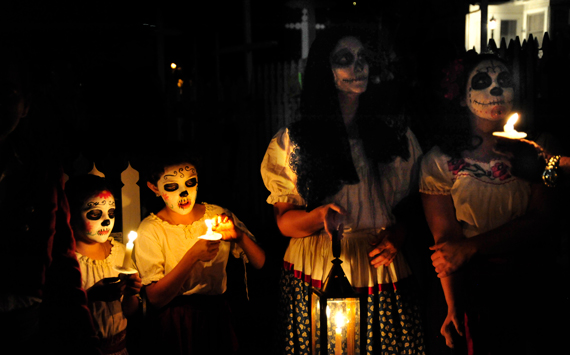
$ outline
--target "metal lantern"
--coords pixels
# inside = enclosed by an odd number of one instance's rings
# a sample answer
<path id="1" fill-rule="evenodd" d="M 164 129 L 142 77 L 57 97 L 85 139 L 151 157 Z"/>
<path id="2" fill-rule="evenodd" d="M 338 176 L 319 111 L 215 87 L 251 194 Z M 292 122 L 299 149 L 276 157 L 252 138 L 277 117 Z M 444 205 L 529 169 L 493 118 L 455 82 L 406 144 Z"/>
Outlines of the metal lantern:
<path id="1" fill-rule="evenodd" d="M 361 354 L 361 346 L 365 345 L 361 340 L 361 312 L 361 305 L 366 305 L 363 299 L 361 303 L 361 296 L 355 292 L 342 269 L 340 257 L 340 241 L 337 233 L 333 233 L 332 243 L 333 255 L 333 265 L 321 289 L 312 287 L 311 305 L 312 355 L 331 355 L 352 355 Z"/>

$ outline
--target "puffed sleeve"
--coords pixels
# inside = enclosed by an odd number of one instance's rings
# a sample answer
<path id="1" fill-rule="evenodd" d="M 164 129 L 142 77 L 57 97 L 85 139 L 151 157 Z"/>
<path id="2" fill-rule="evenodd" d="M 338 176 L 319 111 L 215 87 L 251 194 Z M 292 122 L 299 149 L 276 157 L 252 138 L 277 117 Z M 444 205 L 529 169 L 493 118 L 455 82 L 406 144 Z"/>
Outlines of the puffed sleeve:
<path id="1" fill-rule="evenodd" d="M 290 140 L 289 133 L 287 128 L 282 128 L 273 138 L 269 144 L 261 165 L 261 173 L 264 183 L 270 194 L 266 201 L 270 204 L 274 204 L 278 202 L 290 203 L 295 205 L 304 206 L 305 202 L 298 192 L 296 186 L 296 176 L 289 166 L 290 157 L 294 147 Z"/>
<path id="2" fill-rule="evenodd" d="M 165 276 L 165 255 L 162 244 L 159 239 L 160 235 L 165 235 L 166 231 L 161 231 L 162 226 L 158 223 L 153 222 L 146 219 L 141 222 L 137 232 L 138 236 L 134 243 L 133 258 L 144 286 L 160 280 Z"/>
<path id="3" fill-rule="evenodd" d="M 420 173 L 420 193 L 430 194 L 447 195 L 451 194 L 451 190 L 453 183 L 453 175 L 449 163 L 452 161 L 450 157 L 442 153 L 440 149 L 436 146 L 429 151 L 422 159 Z"/>

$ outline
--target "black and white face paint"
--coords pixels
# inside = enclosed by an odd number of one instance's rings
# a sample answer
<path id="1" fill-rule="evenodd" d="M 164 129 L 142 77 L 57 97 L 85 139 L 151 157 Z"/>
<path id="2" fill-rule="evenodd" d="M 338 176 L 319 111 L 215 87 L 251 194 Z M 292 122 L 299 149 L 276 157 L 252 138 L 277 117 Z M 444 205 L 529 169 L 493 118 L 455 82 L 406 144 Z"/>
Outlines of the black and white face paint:
<path id="1" fill-rule="evenodd" d="M 165 173 L 160 177 L 157 187 L 163 200 L 169 209 L 178 214 L 185 215 L 191 212 L 195 203 L 197 194 L 198 177 L 195 167 L 190 164 L 182 164 L 165 168 Z"/>
<path id="2" fill-rule="evenodd" d="M 338 43 L 331 55 L 330 61 L 337 90 L 347 93 L 361 94 L 366 91 L 368 82 L 369 73 L 368 52 L 357 38 L 353 37 L 344 37 Z"/>
<path id="3" fill-rule="evenodd" d="M 477 65 L 474 70 L 470 73 L 467 83 L 467 91 L 466 104 L 472 113 L 479 118 L 490 120 L 502 120 L 512 111 L 514 96 L 514 86 L 512 77 L 506 66 L 500 62 L 492 60 L 485 60 Z"/>
<path id="4" fill-rule="evenodd" d="M 104 243 L 108 238 L 113 228 L 115 220 L 115 201 L 113 195 L 108 191 L 104 191 L 87 199 L 82 206 L 82 219 L 84 223 L 85 229 L 84 231 L 87 238 L 99 243 Z"/>

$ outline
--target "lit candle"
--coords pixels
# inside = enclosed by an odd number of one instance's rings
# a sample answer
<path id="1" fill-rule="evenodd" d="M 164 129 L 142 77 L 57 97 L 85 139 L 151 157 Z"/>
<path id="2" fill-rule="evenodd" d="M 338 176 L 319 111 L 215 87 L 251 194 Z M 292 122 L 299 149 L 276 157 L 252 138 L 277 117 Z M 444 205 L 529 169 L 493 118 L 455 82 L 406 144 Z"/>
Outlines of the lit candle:
<path id="1" fill-rule="evenodd" d="M 355 312 L 355 306 L 356 308 L 355 302 L 349 302 L 347 305 L 347 336 L 346 334 L 347 342 L 347 355 L 354 355 L 355 341 L 355 324 L 354 320 Z"/>
<path id="2" fill-rule="evenodd" d="M 335 318 L 336 327 L 335 346 L 335 355 L 341 355 L 342 353 L 342 328 L 345 324 L 345 317 L 343 313 L 339 311 L 339 312 L 336 313 Z"/>
<path id="3" fill-rule="evenodd" d="M 133 231 L 131 231 L 128 236 L 128 241 L 126 245 L 125 255 L 124 257 L 122 269 L 129 269 L 131 264 L 132 248 L 133 250 L 134 245 L 134 241 L 137 237 L 137 233 Z"/>
<path id="4" fill-rule="evenodd" d="M 342 347 L 341 328 L 339 327 L 336 328 L 335 347 L 335 355 L 342 355 Z"/>
<path id="5" fill-rule="evenodd" d="M 214 232 L 212 230 L 213 220 L 207 219 L 206 218 L 205 222 L 208 229 L 207 233 L 197 238 L 201 239 L 210 240 L 219 240 L 223 237 L 220 233 Z"/>
<path id="6" fill-rule="evenodd" d="M 519 132 L 515 130 L 514 125 L 518 120 L 519 117 L 517 113 L 514 113 L 508 120 L 506 124 L 504 126 L 504 131 L 502 132 L 493 132 L 493 135 L 512 139 L 519 139 L 524 138 L 528 135 L 527 134 L 523 132 Z"/>

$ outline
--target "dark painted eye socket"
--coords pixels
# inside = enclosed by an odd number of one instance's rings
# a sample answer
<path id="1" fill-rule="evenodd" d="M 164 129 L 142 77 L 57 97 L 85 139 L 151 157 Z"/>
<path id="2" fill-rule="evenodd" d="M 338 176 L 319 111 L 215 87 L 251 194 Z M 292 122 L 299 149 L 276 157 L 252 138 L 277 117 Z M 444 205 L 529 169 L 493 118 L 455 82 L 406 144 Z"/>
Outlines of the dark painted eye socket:
<path id="1" fill-rule="evenodd" d="M 192 178 L 192 179 L 187 180 L 185 184 L 188 187 L 193 187 L 197 185 L 197 180 L 196 178 Z"/>
<path id="2" fill-rule="evenodd" d="M 175 191 L 178 189 L 178 184 L 176 183 L 172 183 L 168 184 L 165 184 L 163 189 L 170 192 Z"/>
<path id="3" fill-rule="evenodd" d="M 113 208 L 109 209 L 108 214 L 108 215 L 110 219 L 114 219 L 115 217 L 115 210 L 116 209 Z"/>
<path id="4" fill-rule="evenodd" d="M 511 74 L 508 72 L 501 72 L 497 77 L 497 81 L 500 87 L 505 88 L 509 88 L 514 86 L 513 78 Z"/>
<path id="5" fill-rule="evenodd" d="M 353 53 L 347 50 L 342 50 L 337 53 L 333 54 L 331 61 L 333 67 L 347 67 L 353 65 L 355 61 L 358 61 L 360 65 L 368 64 L 371 57 L 371 53 L 365 49 L 361 49 L 357 54 L 356 58 Z"/>
<path id="6" fill-rule="evenodd" d="M 471 85 L 472 89 L 477 90 L 482 90 L 487 88 L 492 85 L 492 80 L 490 76 L 486 73 L 477 73 L 472 79 Z"/>
<path id="7" fill-rule="evenodd" d="M 101 218 L 102 214 L 103 214 L 101 210 L 97 209 L 95 209 L 87 212 L 86 217 L 89 220 L 94 220 L 92 221 L 98 220 Z"/>
<path id="8" fill-rule="evenodd" d="M 347 50 L 344 50 L 334 54 L 331 59 L 331 62 L 333 66 L 345 67 L 353 64 L 356 58 L 355 57 L 351 52 Z"/>

